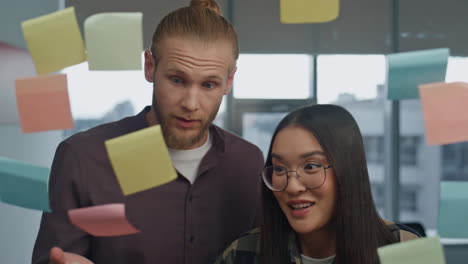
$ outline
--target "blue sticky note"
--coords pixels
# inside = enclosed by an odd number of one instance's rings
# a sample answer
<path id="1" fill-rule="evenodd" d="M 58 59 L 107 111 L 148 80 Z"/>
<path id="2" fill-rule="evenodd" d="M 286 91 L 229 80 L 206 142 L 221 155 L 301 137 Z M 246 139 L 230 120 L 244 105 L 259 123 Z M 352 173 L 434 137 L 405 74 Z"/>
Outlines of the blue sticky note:
<path id="1" fill-rule="evenodd" d="M 468 238 L 468 182 L 464 181 L 443 181 L 440 185 L 440 198 L 439 205 L 438 228 L 438 234 L 444 238 Z"/>
<path id="2" fill-rule="evenodd" d="M 444 82 L 445 80 L 447 66 L 450 50 L 447 48 L 441 48 L 439 49 L 435 49 L 391 54 L 387 56 L 387 85 L 388 99 L 392 100 L 413 99 L 419 98 L 418 85 L 423 84 L 437 82 Z"/>
<path id="3" fill-rule="evenodd" d="M 29 164 L 19 161 L 3 157 L 0 157 L 0 196 L 2 202 L 27 208 L 48 212 L 50 212 L 48 189 L 48 184 L 50 169 Z"/>

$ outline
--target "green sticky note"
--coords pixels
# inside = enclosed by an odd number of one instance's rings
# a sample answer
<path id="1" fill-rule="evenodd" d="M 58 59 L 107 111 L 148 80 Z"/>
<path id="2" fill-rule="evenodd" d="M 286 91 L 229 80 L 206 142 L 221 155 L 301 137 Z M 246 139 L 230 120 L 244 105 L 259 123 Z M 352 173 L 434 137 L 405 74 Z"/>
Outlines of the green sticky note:
<path id="1" fill-rule="evenodd" d="M 143 46 L 142 21 L 142 13 L 129 13 L 123 12 L 121 13 L 102 13 L 93 15 L 86 19 L 84 23 L 84 30 L 89 66 L 89 70 L 141 70 L 142 66 L 141 57 Z"/>
<path id="2" fill-rule="evenodd" d="M 419 99 L 418 86 L 422 84 L 437 82 L 444 82 L 445 80 L 447 65 L 450 52 L 448 48 L 441 48 L 439 49 L 435 49 L 391 54 L 387 56 L 387 85 L 388 99 L 392 100 L 413 99 Z"/>
<path id="3" fill-rule="evenodd" d="M 442 246 L 438 237 L 431 237 L 427 238 L 424 238 L 393 244 L 378 248 L 378 253 L 381 264 L 445 264 L 445 260 Z"/>
<path id="4" fill-rule="evenodd" d="M 438 233 L 441 237 L 448 238 L 468 238 L 468 182 L 464 181 L 443 181 L 440 185 L 440 198 L 439 205 L 438 228 Z"/>
<path id="5" fill-rule="evenodd" d="M 165 143 L 160 126 L 158 125 L 147 128 L 122 136 L 108 140 L 105 143 L 110 160 L 116 175 L 124 194 L 127 195 L 153 188 L 167 183 L 177 178 L 177 174 L 174 168 Z"/>
<path id="6" fill-rule="evenodd" d="M 74 65 L 86 61 L 85 48 L 77 22 L 74 7 L 70 7 L 63 10 L 22 22 L 23 33 L 38 74 L 46 74 L 58 71 L 66 67 Z"/>
<path id="7" fill-rule="evenodd" d="M 50 212 L 48 189 L 48 183 L 50 171 L 49 169 L 29 164 L 19 161 L 3 157 L 0 157 L 0 196 L 2 202 L 27 208 Z"/>

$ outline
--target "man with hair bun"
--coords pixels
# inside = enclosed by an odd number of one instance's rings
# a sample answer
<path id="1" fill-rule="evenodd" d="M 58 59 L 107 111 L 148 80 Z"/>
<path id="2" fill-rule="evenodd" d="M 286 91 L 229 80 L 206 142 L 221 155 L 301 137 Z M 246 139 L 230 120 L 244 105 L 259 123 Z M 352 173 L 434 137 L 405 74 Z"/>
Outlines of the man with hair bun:
<path id="1" fill-rule="evenodd" d="M 215 1 L 192 0 L 189 7 L 180 8 L 166 15 L 157 26 L 149 49 L 145 51 L 145 79 L 153 84 L 152 104 L 135 116 L 99 126 L 84 132 L 78 133 L 63 141 L 57 148 L 50 176 L 50 196 L 52 213 L 44 213 L 33 253 L 32 263 L 39 264 L 55 263 L 138 264 L 202 264 L 209 263 L 232 241 L 245 232 L 255 227 L 259 200 L 263 156 L 258 147 L 212 124 L 224 96 L 231 91 L 239 50 L 237 36 L 231 24 L 220 15 L 220 8 Z M 159 187 L 127 196 L 123 195 L 107 156 L 103 141 L 145 128 L 154 125 L 160 125 L 174 165 L 179 177 L 174 181 Z M 125 203 L 127 217 L 142 233 L 117 237 L 93 237 L 71 224 L 66 215 L 67 210 L 111 203 Z"/>

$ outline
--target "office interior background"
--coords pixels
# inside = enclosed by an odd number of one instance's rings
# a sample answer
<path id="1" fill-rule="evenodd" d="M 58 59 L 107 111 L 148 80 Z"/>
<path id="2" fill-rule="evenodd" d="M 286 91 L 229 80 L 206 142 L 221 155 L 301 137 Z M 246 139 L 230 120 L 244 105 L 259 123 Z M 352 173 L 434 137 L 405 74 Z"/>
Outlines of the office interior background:
<path id="1" fill-rule="evenodd" d="M 386 77 L 386 55 L 390 53 L 448 47 L 451 53 L 446 76 L 446 82 L 461 81 L 468 82 L 468 0 L 342 0 L 338 19 L 328 23 L 287 25 L 279 22 L 279 0 L 219 0 L 225 17 L 233 23 L 238 33 L 241 51 L 233 92 L 225 97 L 215 123 L 255 143 L 266 153 L 272 132 L 280 119 L 288 112 L 303 104 L 329 103 L 338 104 L 349 110 L 356 118 L 363 134 L 374 199 L 382 216 L 388 219 L 405 223 L 417 222 L 423 225 L 428 234 L 436 234 L 440 180 L 455 180 L 468 181 L 468 142 L 438 146 L 428 146 L 426 142 L 421 104 L 419 100 L 393 102 L 386 99 L 385 85 Z M 14 84 L 14 78 L 33 76 L 35 71 L 27 50 L 0 43 L 0 117 L 9 117 L 13 122 L 0 125 L 0 155 L 50 167 L 55 150 L 60 141 L 75 133 L 103 123 L 117 120 L 126 116 L 135 114 L 151 103 L 152 85 L 146 82 L 142 71 L 89 71 L 85 62 L 62 70 L 68 75 L 70 100 L 76 128 L 70 130 L 23 134 L 18 124 L 14 94 L 7 92 Z M 91 14 L 106 12 L 143 12 L 144 45 L 148 47 L 156 24 L 168 12 L 188 4 L 189 0 L 132 0 L 67 0 L 13 1 L 1 0 L 0 9 L 36 8 L 38 13 L 74 6 L 80 27 Z M 40 220 L 40 212 L 12 206 L 0 203 L 0 263 L 29 263 Z M 465 263 L 468 256 L 468 241 L 443 240 L 447 263 Z M 460 114 L 467 114 L 465 110 L 460 109 Z"/>

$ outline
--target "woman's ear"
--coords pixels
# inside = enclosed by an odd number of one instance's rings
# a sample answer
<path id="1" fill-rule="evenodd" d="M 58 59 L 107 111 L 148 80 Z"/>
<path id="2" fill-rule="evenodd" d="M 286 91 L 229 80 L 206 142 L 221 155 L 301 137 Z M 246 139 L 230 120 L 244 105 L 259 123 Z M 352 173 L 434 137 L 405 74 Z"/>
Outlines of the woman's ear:
<path id="1" fill-rule="evenodd" d="M 151 83 L 154 82 L 154 78 L 155 62 L 155 58 L 149 49 L 146 49 L 145 52 L 145 58 L 144 67 L 145 77 L 147 81 Z"/>

